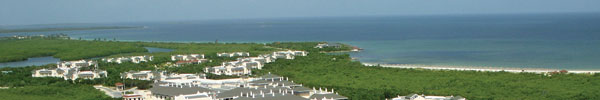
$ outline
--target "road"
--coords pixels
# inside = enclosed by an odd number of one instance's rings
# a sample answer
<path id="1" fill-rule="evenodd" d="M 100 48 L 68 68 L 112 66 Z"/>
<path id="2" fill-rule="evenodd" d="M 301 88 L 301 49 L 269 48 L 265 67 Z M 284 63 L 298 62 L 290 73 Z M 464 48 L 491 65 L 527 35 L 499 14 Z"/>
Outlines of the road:
<path id="1" fill-rule="evenodd" d="M 100 86 L 94 86 L 94 88 L 98 89 L 104 92 L 108 95 L 114 98 L 118 98 L 122 97 L 122 96 L 121 92 L 114 90 L 111 89 L 106 87 Z"/>

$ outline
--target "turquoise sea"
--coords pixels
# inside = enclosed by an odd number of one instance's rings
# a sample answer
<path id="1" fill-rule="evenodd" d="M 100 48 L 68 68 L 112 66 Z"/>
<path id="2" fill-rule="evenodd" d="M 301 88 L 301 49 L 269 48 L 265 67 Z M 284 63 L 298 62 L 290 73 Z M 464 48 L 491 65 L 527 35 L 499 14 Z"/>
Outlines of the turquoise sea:
<path id="1" fill-rule="evenodd" d="M 9 26 L 0 26 L 1 29 L 22 28 L 61 27 L 117 26 L 142 26 L 146 28 L 134 29 L 106 30 L 72 31 L 54 32 L 16 33 L 0 34 L 0 36 L 65 33 L 75 38 L 81 37 L 85 39 L 102 38 L 130 41 L 163 41 L 186 42 L 211 42 L 217 40 L 221 42 L 262 42 L 285 41 L 324 41 L 345 43 L 361 47 L 366 50 L 350 54 L 363 62 L 370 62 L 400 64 L 447 65 L 460 66 L 526 67 L 531 68 L 576 69 L 600 69 L 600 14 L 584 13 L 563 13 L 559 14 L 527 14 L 493 15 L 447 15 L 413 16 L 334 17 L 302 18 L 255 19 L 233 20 L 185 21 L 111 23 L 91 24 L 71 24 L 41 25 Z"/>

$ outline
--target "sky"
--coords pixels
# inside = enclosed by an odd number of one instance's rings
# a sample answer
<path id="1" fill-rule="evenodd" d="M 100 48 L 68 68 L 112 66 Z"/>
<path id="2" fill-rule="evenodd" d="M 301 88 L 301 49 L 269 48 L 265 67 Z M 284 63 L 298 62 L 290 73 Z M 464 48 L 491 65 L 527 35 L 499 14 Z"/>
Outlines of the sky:
<path id="1" fill-rule="evenodd" d="M 241 19 L 264 18 L 311 17 L 363 16 L 389 16 L 412 15 L 449 15 L 482 14 L 545 13 L 593 13 L 600 12 L 600 0 L 0 0 L 0 25 L 18 25 L 41 24 L 72 23 L 101 23 L 124 22 L 167 21 L 205 20 L 220 19 Z"/>

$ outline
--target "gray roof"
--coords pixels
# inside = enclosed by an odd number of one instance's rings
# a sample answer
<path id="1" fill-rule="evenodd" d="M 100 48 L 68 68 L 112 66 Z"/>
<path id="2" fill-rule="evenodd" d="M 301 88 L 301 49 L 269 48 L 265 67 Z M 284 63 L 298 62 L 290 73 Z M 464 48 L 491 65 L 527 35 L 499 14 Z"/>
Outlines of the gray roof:
<path id="1" fill-rule="evenodd" d="M 183 79 L 180 77 L 167 77 L 169 78 L 164 78 L 168 80 L 169 79 Z"/>
<path id="2" fill-rule="evenodd" d="M 240 96 L 240 93 L 245 93 L 252 92 L 258 94 L 261 90 L 264 93 L 269 93 L 272 89 L 275 93 L 279 92 L 279 88 L 280 90 L 281 88 L 282 92 L 287 89 L 288 91 L 292 89 L 290 89 L 279 87 L 271 87 L 263 88 L 265 87 L 253 88 L 249 88 L 239 87 L 234 89 L 227 91 L 222 92 L 218 94 L 217 94 L 216 98 L 225 98 L 237 96 Z"/>
<path id="3" fill-rule="evenodd" d="M 206 88 L 198 87 L 185 87 L 181 88 L 175 87 L 166 87 L 162 86 L 154 85 L 154 87 L 149 90 L 153 93 L 151 94 L 156 94 L 169 96 L 173 96 L 189 94 L 194 94 L 200 92 L 212 92 L 212 90 Z"/>
<path id="4" fill-rule="evenodd" d="M 39 73 L 53 73 L 50 71 L 39 71 Z"/>
<path id="5" fill-rule="evenodd" d="M 57 73 L 64 73 L 65 71 L 61 69 L 57 69 Z"/>
<path id="6" fill-rule="evenodd" d="M 405 99 L 409 99 L 416 96 L 420 96 L 417 94 L 410 94 L 406 96 L 405 95 Z"/>
<path id="7" fill-rule="evenodd" d="M 200 98 L 205 98 L 209 96 L 206 95 L 197 95 L 193 96 L 186 96 L 187 99 L 191 99 Z"/>
<path id="8" fill-rule="evenodd" d="M 265 95 L 263 98 L 262 95 L 255 95 L 255 98 L 249 97 L 240 97 L 233 100 L 309 100 L 307 99 L 302 97 L 289 94 L 281 95 L 283 94 L 275 94 L 275 96 L 274 96 L 271 94 L 265 94 Z"/>
<path id="9" fill-rule="evenodd" d="M 289 81 L 284 80 L 280 81 L 276 80 L 271 83 L 276 84 L 277 84 L 281 86 L 286 85 L 284 86 L 298 85 L 300 84 L 293 83 Z"/>
<path id="10" fill-rule="evenodd" d="M 147 77 L 149 75 L 147 74 L 134 74 L 131 76 L 136 77 Z"/>
<path id="11" fill-rule="evenodd" d="M 264 84 L 267 83 L 265 84 L 271 83 L 271 81 L 263 80 L 253 80 L 255 81 L 251 81 L 248 83 L 255 84 Z"/>
<path id="12" fill-rule="evenodd" d="M 77 76 L 82 77 L 87 77 L 85 76 L 89 77 L 93 77 L 95 75 L 91 74 L 80 74 Z"/>
<path id="13" fill-rule="evenodd" d="M 315 99 L 320 100 L 324 98 L 324 97 L 328 99 L 332 98 L 335 99 L 349 99 L 346 97 L 335 94 L 314 94 L 310 96 L 309 99 Z"/>
<path id="14" fill-rule="evenodd" d="M 298 91 L 310 91 L 311 89 L 304 87 L 296 87 L 291 90 Z"/>

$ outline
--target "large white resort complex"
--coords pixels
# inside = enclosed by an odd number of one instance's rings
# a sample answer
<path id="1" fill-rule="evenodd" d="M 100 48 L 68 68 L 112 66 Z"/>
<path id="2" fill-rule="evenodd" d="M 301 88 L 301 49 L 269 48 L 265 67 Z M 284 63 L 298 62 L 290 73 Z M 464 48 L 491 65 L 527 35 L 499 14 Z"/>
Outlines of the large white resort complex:
<path id="1" fill-rule="evenodd" d="M 306 56 L 308 53 L 304 51 L 294 51 L 288 50 L 290 51 L 283 51 L 273 52 L 272 54 L 260 55 L 256 57 L 254 57 L 238 58 L 236 61 L 224 62 L 220 66 L 208 67 L 205 68 L 205 73 L 210 73 L 218 75 L 247 75 L 251 74 L 251 70 L 254 69 L 261 69 L 265 65 L 264 64 L 272 62 L 276 60 L 277 59 L 294 59 L 295 56 Z M 237 53 L 224 53 L 227 54 L 245 54 L 240 52 L 239 52 Z"/>
<path id="2" fill-rule="evenodd" d="M 167 71 L 155 70 L 139 70 L 137 71 L 131 71 L 120 73 L 122 79 L 145 80 L 154 82 L 152 88 L 145 90 L 139 90 L 135 88 L 125 89 L 124 83 L 115 83 L 116 87 L 112 92 L 105 88 L 99 89 L 104 91 L 108 94 L 120 94 L 118 95 L 109 95 L 116 98 L 121 97 L 126 100 L 347 100 L 348 98 L 340 95 L 333 89 L 329 88 L 313 87 L 309 88 L 302 85 L 298 84 L 286 77 L 283 77 L 269 73 L 258 77 L 253 77 L 241 76 L 240 78 L 220 79 L 207 79 L 207 75 L 201 72 L 195 73 L 168 73 Z M 295 59 L 295 56 L 307 56 L 308 53 L 304 51 L 288 51 L 279 51 L 250 58 L 248 53 L 239 52 L 233 53 L 220 53 L 221 57 L 239 57 L 235 61 L 223 62 L 221 66 L 207 67 L 204 72 L 219 75 L 251 75 L 251 69 L 261 69 L 265 64 L 273 62 L 277 59 Z M 32 77 L 60 77 L 66 80 L 71 79 L 92 79 L 96 78 L 107 77 L 108 72 L 97 70 L 98 66 L 97 62 L 85 60 L 73 61 L 58 62 L 56 68 L 34 70 Z M 205 59 L 203 54 L 188 54 L 186 55 L 175 55 L 171 56 L 171 61 L 184 62 L 194 62 L 189 64 L 198 64 L 209 60 Z M 153 56 L 135 56 L 131 57 L 111 58 L 102 59 L 102 61 L 119 63 L 128 62 L 138 63 L 144 61 L 151 61 Z M 81 71 L 82 68 L 89 69 L 93 71 Z M 104 86 L 94 86 L 98 88 Z"/>
<path id="3" fill-rule="evenodd" d="M 58 62 L 56 68 L 46 68 L 32 71 L 32 77 L 56 77 L 63 78 L 66 80 L 70 80 L 68 79 L 74 80 L 79 78 L 84 79 L 92 79 L 104 77 L 107 77 L 107 71 L 97 70 L 97 62 L 85 60 L 81 60 L 77 61 L 66 61 Z M 88 68 L 93 70 L 87 71 L 83 71 L 79 69 L 85 67 L 92 67 L 94 68 Z"/>
<path id="4" fill-rule="evenodd" d="M 145 56 L 136 56 L 126 57 L 110 58 L 103 58 L 102 61 L 109 62 L 115 62 L 121 64 L 119 63 L 128 62 L 136 63 L 152 61 L 153 60 L 153 56 L 149 56 L 143 55 Z"/>
<path id="5" fill-rule="evenodd" d="M 260 77 L 254 78 L 247 77 L 230 79 L 217 80 L 207 79 L 198 74 L 185 74 L 181 75 L 177 74 L 172 74 L 162 79 L 153 86 L 148 94 L 139 94 L 146 97 L 142 99 L 155 100 L 347 100 L 348 98 L 337 94 L 333 89 L 321 88 L 311 88 L 303 87 L 302 84 L 297 84 L 287 78 L 271 74 L 264 75 Z"/>

